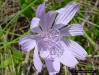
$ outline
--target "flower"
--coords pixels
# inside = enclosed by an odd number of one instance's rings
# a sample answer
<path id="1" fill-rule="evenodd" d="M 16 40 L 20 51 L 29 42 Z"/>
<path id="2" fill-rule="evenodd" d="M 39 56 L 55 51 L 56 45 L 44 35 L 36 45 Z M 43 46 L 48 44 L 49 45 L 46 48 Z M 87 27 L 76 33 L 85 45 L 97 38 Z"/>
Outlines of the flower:
<path id="1" fill-rule="evenodd" d="M 45 63 L 49 72 L 50 75 L 52 75 L 58 73 L 60 70 L 60 63 L 61 63 L 69 67 L 74 68 L 77 63 L 78 63 L 77 59 L 84 60 L 87 55 L 87 53 L 80 45 L 75 42 L 71 40 L 62 38 L 62 36 L 68 36 L 83 35 L 84 33 L 83 28 L 84 27 L 79 24 L 74 24 L 68 25 L 68 26 L 63 28 L 63 26 L 67 25 L 69 22 L 74 16 L 78 10 L 80 6 L 79 3 L 72 2 L 68 4 L 68 5 L 63 8 L 59 9 L 55 11 L 49 11 L 47 14 L 45 11 L 45 1 L 44 3 L 40 5 L 37 9 L 36 13 L 36 17 L 33 18 L 31 22 L 30 28 L 32 32 L 41 34 L 39 35 L 41 36 L 31 35 L 27 35 L 20 38 L 19 43 L 21 46 L 23 51 L 29 51 L 34 48 L 33 60 L 35 68 L 39 71 L 37 72 L 41 72 L 42 68 L 42 64 L 43 65 L 39 57 L 39 54 L 45 61 Z"/>

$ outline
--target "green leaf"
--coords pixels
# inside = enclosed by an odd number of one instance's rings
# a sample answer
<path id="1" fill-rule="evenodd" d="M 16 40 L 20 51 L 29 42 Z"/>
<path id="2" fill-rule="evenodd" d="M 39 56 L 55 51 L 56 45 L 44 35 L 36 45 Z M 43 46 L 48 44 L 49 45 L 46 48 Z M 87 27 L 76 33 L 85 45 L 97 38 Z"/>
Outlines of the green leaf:
<path id="1" fill-rule="evenodd" d="M 25 0 L 25 3 L 30 3 L 32 1 L 30 0 Z"/>
<path id="2" fill-rule="evenodd" d="M 18 0 L 19 3 L 24 3 L 26 1 L 24 0 Z"/>
<path id="3" fill-rule="evenodd" d="M 17 63 L 22 59 L 23 55 L 22 53 L 15 50 L 13 50 L 13 55 L 12 56 L 14 63 Z"/>
<path id="4" fill-rule="evenodd" d="M 99 29 L 98 31 L 95 27 L 93 30 L 93 34 L 94 33 L 96 37 L 99 37 Z"/>
<path id="5" fill-rule="evenodd" d="M 26 17 L 31 18 L 34 16 L 33 12 L 34 12 L 32 8 L 30 6 L 28 9 L 23 12 L 23 13 Z M 24 3 L 22 7 L 22 10 L 29 5 L 25 3 Z"/>
<path id="6" fill-rule="evenodd" d="M 93 67 L 90 65 L 88 65 L 86 69 L 89 70 L 93 70 Z"/>
<path id="7" fill-rule="evenodd" d="M 5 60 L 1 62 L 1 66 L 4 67 L 9 66 L 7 65 L 11 64 L 10 60 L 8 59 Z"/>
<path id="8" fill-rule="evenodd" d="M 2 36 L 6 29 L 10 26 L 12 22 L 16 20 L 22 13 L 35 4 L 37 0 L 35 0 L 32 2 L 26 7 L 22 10 L 17 13 L 6 25 L 0 33 L 0 38 Z"/>
<path id="9" fill-rule="evenodd" d="M 87 50 L 88 54 L 91 54 L 92 52 L 92 47 L 90 46 L 85 48 Z"/>

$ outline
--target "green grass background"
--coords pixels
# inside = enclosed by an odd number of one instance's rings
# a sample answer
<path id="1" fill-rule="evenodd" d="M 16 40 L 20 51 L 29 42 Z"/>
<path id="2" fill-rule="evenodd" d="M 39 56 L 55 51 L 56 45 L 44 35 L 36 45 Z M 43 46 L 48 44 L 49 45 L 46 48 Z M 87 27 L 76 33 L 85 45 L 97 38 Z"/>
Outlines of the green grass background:
<path id="1" fill-rule="evenodd" d="M 35 74 L 42 75 L 48 75 L 48 72 L 46 68 L 40 73 L 37 73 L 37 72 L 34 67 L 33 62 L 32 53 L 33 55 L 33 49 L 31 52 L 27 53 L 22 52 L 18 43 L 18 40 L 23 36 L 31 33 L 30 28 L 29 29 L 31 19 L 35 16 L 35 13 L 37 6 L 43 2 L 43 0 L 0 0 L 0 75 L 31 75 L 35 73 Z M 80 61 L 80 62 L 75 69 L 75 70 L 79 69 L 78 70 L 82 69 L 83 70 L 99 70 L 99 32 L 99 7 L 98 9 L 99 3 L 98 5 L 99 1 L 97 0 L 48 0 L 46 3 L 46 11 L 55 10 L 56 10 L 63 7 L 67 4 L 72 1 L 79 2 L 81 6 L 81 8 L 76 15 L 69 24 L 75 24 L 73 23 L 85 25 L 84 26 L 84 30 L 85 34 L 82 36 L 65 37 L 78 42 L 81 46 L 85 47 L 84 48 L 88 53 L 89 54 L 86 61 Z M 69 75 L 70 71 L 70 68 L 64 67 L 66 66 L 61 65 L 61 69 L 62 68 L 58 75 Z M 87 73 L 87 75 L 92 75 L 91 73 Z"/>

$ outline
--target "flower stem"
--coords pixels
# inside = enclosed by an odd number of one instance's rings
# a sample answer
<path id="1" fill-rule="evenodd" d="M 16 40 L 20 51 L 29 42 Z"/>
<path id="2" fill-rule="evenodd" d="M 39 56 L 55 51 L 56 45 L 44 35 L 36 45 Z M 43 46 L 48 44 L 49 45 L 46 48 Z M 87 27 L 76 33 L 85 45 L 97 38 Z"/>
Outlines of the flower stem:
<path id="1" fill-rule="evenodd" d="M 86 32 L 84 34 L 85 36 L 94 47 L 95 49 L 96 47 L 96 43 L 90 38 Z"/>

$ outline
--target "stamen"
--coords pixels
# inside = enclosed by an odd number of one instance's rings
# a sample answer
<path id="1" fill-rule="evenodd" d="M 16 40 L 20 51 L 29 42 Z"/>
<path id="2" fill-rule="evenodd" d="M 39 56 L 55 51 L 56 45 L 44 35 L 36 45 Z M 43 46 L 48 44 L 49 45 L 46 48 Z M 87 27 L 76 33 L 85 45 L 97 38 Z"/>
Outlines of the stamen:
<path id="1" fill-rule="evenodd" d="M 60 40 L 60 34 L 59 30 L 51 29 L 50 30 L 46 32 L 42 32 L 41 37 L 43 37 L 44 42 L 45 41 L 49 41 L 56 42 Z"/>
<path id="2" fill-rule="evenodd" d="M 63 50 L 60 45 L 59 43 L 60 39 L 60 34 L 59 30 L 51 29 L 50 30 L 46 32 L 42 32 L 41 37 L 43 37 L 43 39 L 41 40 L 45 41 L 48 46 L 49 53 L 48 58 L 53 58 L 53 59 L 57 57 L 60 57 L 63 53 L 63 51 L 61 50 Z"/>

